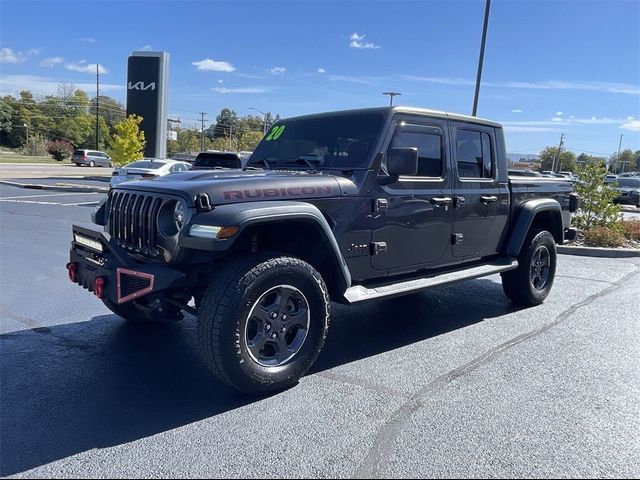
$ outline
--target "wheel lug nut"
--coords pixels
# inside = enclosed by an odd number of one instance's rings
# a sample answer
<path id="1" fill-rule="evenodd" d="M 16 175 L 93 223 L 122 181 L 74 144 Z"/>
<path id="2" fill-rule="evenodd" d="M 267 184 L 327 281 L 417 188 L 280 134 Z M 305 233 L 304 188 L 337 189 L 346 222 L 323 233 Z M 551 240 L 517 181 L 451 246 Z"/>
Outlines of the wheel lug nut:
<path id="1" fill-rule="evenodd" d="M 286 320 L 287 319 L 287 315 L 286 314 L 282 314 L 281 317 L 282 320 Z"/>
<path id="2" fill-rule="evenodd" d="M 281 333 L 285 333 L 287 329 L 285 329 L 287 328 L 283 326 L 281 329 Z"/>
<path id="3" fill-rule="evenodd" d="M 271 336 L 272 340 L 273 339 L 277 338 L 277 334 L 276 333 L 272 333 Z"/>
<path id="4" fill-rule="evenodd" d="M 270 318 L 274 319 L 277 318 L 277 313 L 275 312 L 271 312 L 270 314 Z"/>
<path id="5" fill-rule="evenodd" d="M 267 331 L 271 329 L 272 328 L 270 324 L 267 324 L 265 327 L 265 328 Z"/>

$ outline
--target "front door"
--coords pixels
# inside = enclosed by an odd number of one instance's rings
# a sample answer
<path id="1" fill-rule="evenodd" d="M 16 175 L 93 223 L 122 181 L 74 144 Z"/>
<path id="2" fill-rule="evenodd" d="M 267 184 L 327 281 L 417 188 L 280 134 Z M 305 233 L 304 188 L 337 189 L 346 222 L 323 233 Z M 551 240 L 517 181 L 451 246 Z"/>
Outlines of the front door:
<path id="1" fill-rule="evenodd" d="M 509 197 L 506 172 L 498 172 L 497 146 L 494 128 L 471 123 L 451 122 L 452 148 L 456 170 L 454 189 L 454 197 L 455 207 L 453 235 L 453 255 L 458 258 L 473 259 L 497 254 L 501 237 L 508 217 Z"/>
<path id="2" fill-rule="evenodd" d="M 434 268 L 451 261 L 451 227 L 453 218 L 452 185 L 449 173 L 448 137 L 446 120 L 398 117 L 392 135 L 388 141 L 386 151 L 391 148 L 416 147 L 418 151 L 418 170 L 416 176 L 402 176 L 394 183 L 380 186 L 374 202 L 374 222 L 372 234 L 372 269 L 386 270 L 391 274 L 423 268 Z"/>

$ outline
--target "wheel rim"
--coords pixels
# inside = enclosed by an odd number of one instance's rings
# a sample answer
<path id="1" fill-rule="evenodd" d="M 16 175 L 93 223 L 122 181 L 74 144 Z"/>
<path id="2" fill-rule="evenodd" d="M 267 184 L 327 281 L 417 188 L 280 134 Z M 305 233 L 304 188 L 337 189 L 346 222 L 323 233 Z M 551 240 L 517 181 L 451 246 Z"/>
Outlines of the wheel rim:
<path id="1" fill-rule="evenodd" d="M 245 327 L 245 341 L 251 358 L 261 366 L 270 367 L 278 367 L 288 362 L 300 351 L 307 337 L 310 321 L 310 309 L 307 299 L 301 291 L 291 285 L 279 285 L 262 294 L 254 304 L 249 314 Z"/>
<path id="2" fill-rule="evenodd" d="M 549 250 L 546 246 L 540 246 L 533 254 L 530 267 L 530 282 L 534 289 L 541 290 L 547 286 L 550 274 L 551 258 Z"/>

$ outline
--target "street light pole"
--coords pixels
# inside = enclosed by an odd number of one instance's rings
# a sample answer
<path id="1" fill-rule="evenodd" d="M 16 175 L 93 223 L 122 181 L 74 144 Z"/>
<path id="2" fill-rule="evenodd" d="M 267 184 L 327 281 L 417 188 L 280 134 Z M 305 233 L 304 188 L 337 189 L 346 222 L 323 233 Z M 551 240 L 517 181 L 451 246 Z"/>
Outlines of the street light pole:
<path id="1" fill-rule="evenodd" d="M 476 82 L 474 99 L 473 106 L 472 116 L 476 116 L 481 80 L 485 47 L 489 16 L 491 0 L 486 0 L 486 1 L 483 30 L 480 53 L 478 67 Z"/>
<path id="2" fill-rule="evenodd" d="M 26 135 L 26 140 L 25 144 L 26 144 L 28 150 L 29 145 L 28 144 L 29 137 L 28 132 L 28 125 L 26 123 L 22 125 L 25 129 Z"/>
<path id="3" fill-rule="evenodd" d="M 393 105 L 393 97 L 396 96 L 402 95 L 403 94 L 399 92 L 395 92 L 391 91 L 392 92 L 384 92 L 381 94 L 385 95 L 389 95 L 390 99 L 390 103 L 389 106 L 392 107 Z"/>
<path id="4" fill-rule="evenodd" d="M 264 118 L 263 125 L 263 134 L 266 134 L 267 126 L 267 114 L 253 107 L 249 107 L 249 110 L 254 110 L 262 114 Z"/>

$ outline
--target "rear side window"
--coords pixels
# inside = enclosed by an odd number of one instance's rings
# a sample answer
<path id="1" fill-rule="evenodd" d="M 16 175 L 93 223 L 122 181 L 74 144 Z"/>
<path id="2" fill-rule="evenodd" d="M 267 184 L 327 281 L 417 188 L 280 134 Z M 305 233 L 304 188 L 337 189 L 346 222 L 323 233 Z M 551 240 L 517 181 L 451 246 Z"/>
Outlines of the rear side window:
<path id="1" fill-rule="evenodd" d="M 200 153 L 194 163 L 194 167 L 207 168 L 213 168 L 217 167 L 228 168 L 240 168 L 241 164 L 240 159 L 237 154 L 229 153 Z"/>
<path id="2" fill-rule="evenodd" d="M 417 126 L 413 128 L 397 130 L 390 145 L 390 148 L 402 148 L 415 147 L 418 151 L 418 168 L 416 176 L 425 177 L 441 177 L 443 160 L 442 150 L 442 136 L 439 129 L 431 127 L 423 127 Z"/>
<path id="3" fill-rule="evenodd" d="M 493 153 L 489 133 L 469 130 L 458 129 L 456 132 L 456 145 L 458 176 L 461 178 L 493 178 L 493 163 Z"/>

